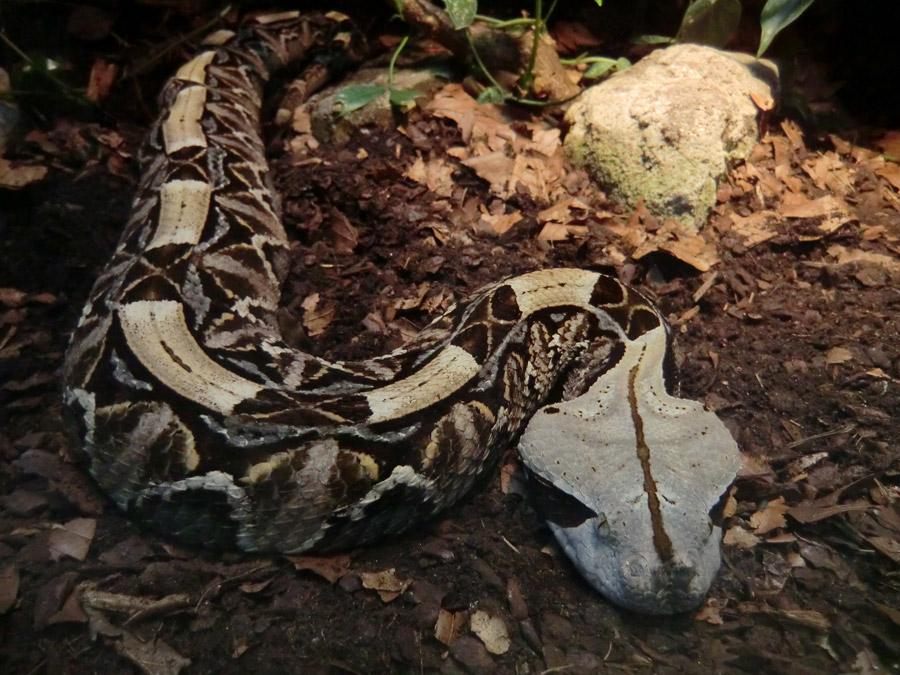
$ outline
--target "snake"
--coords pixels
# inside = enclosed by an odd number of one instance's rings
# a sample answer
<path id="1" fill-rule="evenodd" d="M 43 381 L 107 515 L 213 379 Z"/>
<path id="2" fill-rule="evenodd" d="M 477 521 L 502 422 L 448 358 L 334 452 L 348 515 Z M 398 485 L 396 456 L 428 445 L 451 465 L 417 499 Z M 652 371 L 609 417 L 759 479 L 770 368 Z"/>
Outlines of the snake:
<path id="1" fill-rule="evenodd" d="M 189 546 L 274 554 L 326 553 L 373 543 L 437 516 L 493 473 L 506 449 L 516 446 L 534 503 L 567 556 L 589 585 L 623 608 L 656 615 L 688 611 L 701 605 L 721 565 L 721 521 L 715 514 L 736 474 L 739 449 L 722 421 L 700 403 L 675 396 L 672 332 L 657 306 L 613 276 L 576 268 L 543 269 L 490 283 L 448 309 L 401 348 L 366 360 L 331 361 L 290 346 L 279 328 L 278 308 L 291 253 L 260 130 L 264 85 L 276 73 L 291 69 L 312 89 L 362 58 L 364 40 L 343 14 L 265 14 L 207 36 L 195 57 L 179 68 L 160 93 L 160 111 L 140 154 L 141 175 L 130 216 L 113 254 L 97 277 L 66 350 L 63 369 L 63 402 L 87 470 L 101 489 L 130 517 Z"/>

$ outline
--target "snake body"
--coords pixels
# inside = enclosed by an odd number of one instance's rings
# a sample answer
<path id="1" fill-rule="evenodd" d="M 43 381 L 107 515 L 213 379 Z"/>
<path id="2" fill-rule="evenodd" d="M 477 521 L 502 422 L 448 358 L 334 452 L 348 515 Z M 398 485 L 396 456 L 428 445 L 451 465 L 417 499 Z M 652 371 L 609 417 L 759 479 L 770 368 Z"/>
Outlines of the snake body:
<path id="1" fill-rule="evenodd" d="M 258 127 L 263 85 L 274 70 L 305 60 L 309 80 L 321 82 L 333 66 L 359 52 L 356 31 L 338 13 L 299 16 L 293 13 L 259 17 L 236 32 L 220 31 L 169 81 L 161 95 L 162 112 L 144 147 L 140 186 L 123 237 L 90 294 L 64 360 L 64 395 L 91 474 L 121 509 L 190 545 L 275 552 L 325 551 L 368 543 L 428 519 L 458 500 L 495 466 L 499 453 L 516 439 L 539 504 L 559 541 L 589 582 L 623 606 L 661 614 L 697 606 L 718 569 L 720 532 L 708 515 L 734 476 L 737 447 L 719 420 L 700 405 L 667 395 L 664 373 L 671 360 L 670 332 L 658 310 L 637 292 L 609 276 L 576 269 L 547 269 L 504 280 L 481 289 L 430 324 L 410 344 L 389 354 L 361 362 L 330 362 L 287 346 L 275 318 L 289 250 Z"/>

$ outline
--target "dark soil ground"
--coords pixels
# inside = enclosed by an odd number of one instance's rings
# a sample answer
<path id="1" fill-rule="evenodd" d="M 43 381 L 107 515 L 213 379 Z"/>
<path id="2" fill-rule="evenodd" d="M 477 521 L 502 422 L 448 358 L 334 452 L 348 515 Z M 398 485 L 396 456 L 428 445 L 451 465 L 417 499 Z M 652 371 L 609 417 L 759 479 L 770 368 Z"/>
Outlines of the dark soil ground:
<path id="1" fill-rule="evenodd" d="M 94 277 L 107 258 L 125 219 L 137 178 L 135 155 L 148 118 L 135 113 L 138 91 L 158 80 L 114 88 L 101 123 L 63 114 L 40 125 L 16 155 L 50 169 L 44 178 L 15 191 L 0 190 L 0 623 L 0 673 L 288 673 L 467 672 L 476 673 L 713 672 L 870 673 L 900 665 L 900 423 L 900 206 L 896 166 L 865 147 L 869 132 L 859 128 L 831 136 L 776 119 L 750 161 L 724 180 L 706 238 L 714 247 L 714 261 L 702 272 L 659 249 L 634 261 L 626 229 L 643 232 L 642 241 L 661 241 L 665 225 L 644 214 L 617 209 L 578 172 L 565 171 L 564 191 L 592 207 L 578 212 L 578 230 L 561 242 L 542 236 L 547 198 L 522 188 L 503 198 L 446 150 L 470 145 L 453 119 L 439 116 L 424 99 L 392 129 L 359 131 L 345 147 L 309 148 L 303 135 L 274 134 L 273 160 L 297 254 L 284 297 L 284 331 L 301 346 L 335 357 L 362 357 L 394 348 L 444 308 L 490 280 L 547 266 L 574 266 L 611 271 L 655 298 L 676 329 L 682 392 L 717 410 L 741 445 L 743 461 L 727 520 L 722 570 L 703 609 L 692 615 L 653 619 L 619 610 L 589 588 L 562 555 L 521 488 L 513 451 L 504 459 L 502 473 L 439 520 L 398 539 L 320 560 L 189 551 L 124 519 L 80 470 L 62 418 L 59 371 L 66 342 Z M 448 181 L 436 189 L 412 177 L 416 160 L 451 163 Z M 485 616 L 499 619 L 510 640 L 506 650 L 474 629 Z M 484 215 L 521 214 L 523 218 L 499 236 Z M 183 46 L 166 59 L 168 72 L 190 49 Z"/>

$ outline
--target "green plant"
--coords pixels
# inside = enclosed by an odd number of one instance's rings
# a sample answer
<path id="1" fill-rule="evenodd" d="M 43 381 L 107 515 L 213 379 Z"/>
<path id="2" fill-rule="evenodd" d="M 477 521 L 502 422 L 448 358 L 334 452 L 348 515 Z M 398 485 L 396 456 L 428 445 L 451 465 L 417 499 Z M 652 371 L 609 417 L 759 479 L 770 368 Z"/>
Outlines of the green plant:
<path id="1" fill-rule="evenodd" d="M 717 47 L 724 46 L 739 26 L 742 10 L 741 0 L 694 0 L 687 8 L 675 37 L 652 35 L 641 35 L 633 41 L 639 44 L 699 43 Z M 761 39 L 756 55 L 759 58 L 768 48 L 776 35 L 795 20 L 812 4 L 813 0 L 767 0 L 760 15 Z"/>
<path id="2" fill-rule="evenodd" d="M 396 89 L 393 85 L 394 72 L 397 59 L 409 40 L 408 34 L 400 42 L 393 52 L 388 69 L 388 81 L 386 85 L 361 85 L 345 87 L 335 96 L 335 100 L 342 105 L 338 116 L 342 117 L 367 105 L 388 91 L 391 105 L 401 108 L 409 106 L 416 97 L 422 95 L 414 90 Z"/>

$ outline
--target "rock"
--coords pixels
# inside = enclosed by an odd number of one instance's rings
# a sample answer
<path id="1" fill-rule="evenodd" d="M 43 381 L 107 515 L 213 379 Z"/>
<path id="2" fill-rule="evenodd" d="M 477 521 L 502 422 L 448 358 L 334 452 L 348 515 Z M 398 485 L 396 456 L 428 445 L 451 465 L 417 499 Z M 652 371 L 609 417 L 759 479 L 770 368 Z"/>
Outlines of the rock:
<path id="1" fill-rule="evenodd" d="M 341 144 L 347 142 L 355 129 L 371 126 L 382 130 L 396 125 L 396 121 L 387 90 L 368 104 L 339 118 L 341 105 L 335 101 L 335 96 L 347 87 L 356 86 L 387 86 L 388 72 L 386 68 L 362 68 L 338 85 L 327 88 L 311 97 L 308 106 L 312 134 L 319 142 Z M 398 90 L 416 90 L 427 98 L 446 83 L 435 71 L 427 69 L 395 69 L 393 79 L 393 89 Z"/>
<path id="2" fill-rule="evenodd" d="M 475 675 L 491 673 L 494 668 L 494 661 L 483 644 L 476 638 L 469 636 L 462 636 L 451 646 L 451 653 L 454 659 L 458 662 L 469 672 Z"/>
<path id="3" fill-rule="evenodd" d="M 674 218 L 688 229 L 697 230 L 705 224 L 710 208 L 715 204 L 717 182 L 735 163 L 746 158 L 756 143 L 759 131 L 757 121 L 760 110 L 751 95 L 759 102 L 770 100 L 777 87 L 777 68 L 768 61 L 747 61 L 746 55 L 737 55 L 708 47 L 687 44 L 656 51 L 622 73 L 586 91 L 568 110 L 566 118 L 571 127 L 564 142 L 568 157 L 578 167 L 584 169 L 615 198 L 634 208 L 641 198 L 649 211 L 661 219 Z"/>

